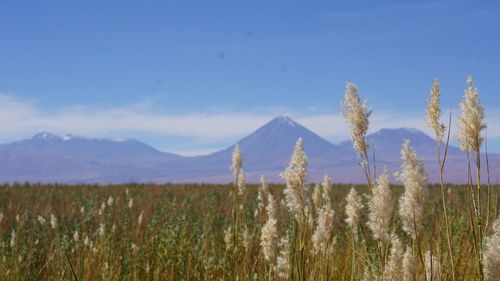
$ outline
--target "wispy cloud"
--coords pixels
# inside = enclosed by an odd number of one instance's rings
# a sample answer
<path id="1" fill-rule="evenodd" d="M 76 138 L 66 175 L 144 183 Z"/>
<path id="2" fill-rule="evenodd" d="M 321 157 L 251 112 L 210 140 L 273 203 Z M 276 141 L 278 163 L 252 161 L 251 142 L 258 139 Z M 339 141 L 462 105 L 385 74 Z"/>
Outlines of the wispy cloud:
<path id="1" fill-rule="evenodd" d="M 325 138 L 333 142 L 338 142 L 349 138 L 348 129 L 344 122 L 342 115 L 338 111 L 330 114 L 301 113 L 295 110 L 288 110 L 281 108 L 242 112 L 211 111 L 177 115 L 154 111 L 151 103 L 139 103 L 121 107 L 96 109 L 85 106 L 71 106 L 59 108 L 50 112 L 42 109 L 33 102 L 19 99 L 12 95 L 0 95 L 0 140 L 4 142 L 25 138 L 41 131 L 47 131 L 59 134 L 72 134 L 93 137 L 132 137 L 140 140 L 150 138 L 161 139 L 163 149 L 187 155 L 191 155 L 210 152 L 229 145 L 258 128 L 279 114 L 287 114 L 308 128 Z M 374 111 L 371 121 L 370 132 L 383 128 L 412 127 L 428 132 L 423 119 L 424 114 L 423 110 L 412 112 L 399 112 L 395 110 Z M 500 140 L 500 109 L 487 110 L 489 139 L 493 142 Z M 182 145 L 168 140 L 172 138 L 181 138 L 187 140 Z M 459 114 L 455 111 L 455 117 Z"/>

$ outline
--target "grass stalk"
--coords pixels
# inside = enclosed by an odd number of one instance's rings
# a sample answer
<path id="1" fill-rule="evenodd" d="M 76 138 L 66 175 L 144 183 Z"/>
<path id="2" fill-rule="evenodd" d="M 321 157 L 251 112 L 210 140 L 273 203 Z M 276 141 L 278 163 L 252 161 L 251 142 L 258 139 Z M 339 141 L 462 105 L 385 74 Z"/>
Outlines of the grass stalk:
<path id="1" fill-rule="evenodd" d="M 450 228 L 447 210 L 446 200 L 445 196 L 444 173 L 444 169 L 446 161 L 449 144 L 450 137 L 451 127 L 452 114 L 450 112 L 447 133 L 447 139 L 443 157 L 441 160 L 441 143 L 437 141 L 437 148 L 438 162 L 440 177 L 441 197 L 442 201 L 442 205 L 445 219 L 445 224 L 447 244 L 448 247 L 449 261 L 451 268 L 453 281 L 456 281 L 454 263 L 450 234 Z"/>

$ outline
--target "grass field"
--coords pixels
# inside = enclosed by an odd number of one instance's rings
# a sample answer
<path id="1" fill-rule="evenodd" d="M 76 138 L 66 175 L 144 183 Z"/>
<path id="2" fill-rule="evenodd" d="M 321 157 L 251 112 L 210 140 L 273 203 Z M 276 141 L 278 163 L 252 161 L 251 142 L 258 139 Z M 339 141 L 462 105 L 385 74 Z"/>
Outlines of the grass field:
<path id="1" fill-rule="evenodd" d="M 22 185 L 0 187 L 0 280 L 231 280 L 236 277 L 240 280 L 280 279 L 277 273 L 273 273 L 263 255 L 260 240 L 261 229 L 266 220 L 266 212 L 254 213 L 258 207 L 258 186 L 248 186 L 242 200 L 241 231 L 250 234 L 250 238 L 245 237 L 236 251 L 226 249 L 225 231 L 231 223 L 231 186 L 189 185 L 58 186 Z M 360 239 L 355 245 L 355 273 L 351 262 L 353 254 L 352 236 L 345 220 L 346 197 L 351 186 L 332 185 L 331 202 L 334 211 L 331 252 L 326 255 L 309 250 L 303 253 L 306 265 L 304 275 L 310 280 L 361 280 L 366 267 L 379 268 L 380 257 L 369 229 L 365 225 L 367 211 L 364 207 L 360 220 Z M 450 186 L 448 192 L 448 213 L 450 222 L 457 280 L 477 280 L 467 206 L 467 188 L 463 186 Z M 424 231 L 421 239 L 424 250 L 431 250 L 441 263 L 439 280 L 450 280 L 450 269 L 446 264 L 447 257 L 445 237 L 442 223 L 443 217 L 438 186 L 431 186 L 425 205 Z M 279 203 L 277 229 L 280 237 L 292 232 L 296 226 L 286 207 Z M 491 193 L 490 221 L 498 215 L 500 189 L 493 186 Z M 394 210 L 392 226 L 405 245 L 410 239 L 402 230 Z M 283 186 L 270 185 L 269 191 L 280 203 Z M 395 206 L 403 187 L 393 187 Z M 311 223 L 306 235 L 311 236 L 316 224 Z M 367 188 L 359 185 L 356 190 L 366 194 Z M 309 196 L 314 197 L 314 186 L 309 186 Z M 416 280 L 422 280 L 423 272 L 419 269 Z M 292 266 L 290 279 L 295 271 Z"/>

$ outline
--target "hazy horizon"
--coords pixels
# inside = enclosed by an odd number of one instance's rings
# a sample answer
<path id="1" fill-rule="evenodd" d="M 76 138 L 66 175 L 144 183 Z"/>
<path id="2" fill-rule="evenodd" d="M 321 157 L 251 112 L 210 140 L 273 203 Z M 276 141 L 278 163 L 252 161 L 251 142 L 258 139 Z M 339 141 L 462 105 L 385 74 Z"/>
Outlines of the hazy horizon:
<path id="1" fill-rule="evenodd" d="M 241 138 L 236 140 L 232 143 L 227 146 L 214 148 L 210 150 L 198 151 L 194 151 L 190 150 L 188 153 L 184 153 L 170 150 L 166 149 L 161 149 L 138 138 L 124 136 L 120 137 L 111 138 L 90 136 L 88 135 L 58 134 L 52 132 L 46 131 L 40 131 L 35 134 L 22 139 L 18 139 L 11 141 L 0 143 L 0 145 L 7 144 L 18 141 L 26 140 L 32 138 L 45 134 L 51 134 L 48 137 L 56 136 L 64 140 L 67 140 L 75 138 L 83 138 L 91 140 L 107 140 L 116 142 L 131 141 L 136 141 L 145 144 L 162 152 L 178 154 L 178 155 L 183 156 L 189 157 L 194 156 L 201 156 L 210 154 L 227 148 L 237 143 Z M 258 129 L 276 119 L 281 118 L 290 119 L 294 122 L 296 122 L 302 125 L 301 123 L 288 116 L 278 115 L 253 130 L 246 135 L 242 136 L 242 139 L 253 133 Z M 431 134 L 428 134 L 415 128 L 409 127 L 400 127 L 396 128 L 381 128 L 378 130 L 371 133 L 376 133 L 381 130 L 386 129 L 399 129 L 414 130 L 418 130 L 418 132 L 424 133 L 431 138 L 433 138 Z M 351 141 L 347 138 L 334 142 L 329 141 L 329 142 L 335 145 L 339 145 L 341 143 L 345 141 Z M 310 130 L 316 134 L 323 139 L 328 140 L 315 132 L 316 131 Z"/>

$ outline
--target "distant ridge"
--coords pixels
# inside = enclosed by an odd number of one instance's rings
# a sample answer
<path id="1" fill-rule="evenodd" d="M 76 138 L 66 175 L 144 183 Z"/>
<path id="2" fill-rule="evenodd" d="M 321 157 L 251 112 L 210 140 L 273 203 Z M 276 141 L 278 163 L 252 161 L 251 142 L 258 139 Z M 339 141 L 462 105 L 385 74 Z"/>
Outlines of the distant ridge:
<path id="1" fill-rule="evenodd" d="M 233 146 L 208 155 L 188 157 L 162 152 L 135 139 L 120 139 L 110 140 L 68 135 L 61 136 L 46 132 L 41 132 L 28 139 L 0 145 L 0 182 L 49 182 L 72 183 L 177 182 L 198 182 L 227 183 L 233 181 L 229 170 Z M 243 155 L 245 173 L 249 182 L 258 182 L 261 175 L 265 175 L 268 180 L 274 182 L 282 182 L 279 173 L 285 169 L 292 153 L 295 142 L 299 137 L 303 139 L 305 151 L 309 160 L 310 182 L 319 182 L 324 174 L 328 174 L 334 182 L 349 183 L 365 183 L 350 141 L 332 144 L 289 117 L 278 116 L 238 142 Z M 399 152 L 403 139 L 409 139 L 420 157 L 424 159 L 430 181 L 437 181 L 435 141 L 423 132 L 412 128 L 399 128 L 397 129 L 382 129 L 367 136 L 367 140 L 376 157 L 376 163 L 379 173 L 385 165 L 391 174 L 400 168 L 400 157 Z M 459 149 L 450 146 L 445 173 L 446 182 L 461 183 L 466 182 L 465 157 Z M 500 170 L 500 154 L 489 154 L 491 176 L 495 179 Z"/>

